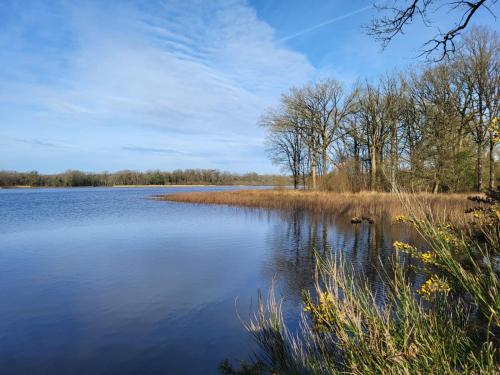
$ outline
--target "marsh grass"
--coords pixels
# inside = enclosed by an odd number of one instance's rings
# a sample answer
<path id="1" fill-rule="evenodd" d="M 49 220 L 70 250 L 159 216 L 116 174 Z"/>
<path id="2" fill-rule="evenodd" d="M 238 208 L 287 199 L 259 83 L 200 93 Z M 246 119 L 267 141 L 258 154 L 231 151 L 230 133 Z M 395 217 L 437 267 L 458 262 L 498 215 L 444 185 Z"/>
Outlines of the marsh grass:
<path id="1" fill-rule="evenodd" d="M 414 228 L 432 250 L 432 260 L 427 263 L 441 272 L 456 290 L 467 296 L 488 322 L 495 327 L 500 326 L 500 215 L 500 201 L 484 205 L 480 207 L 476 205 L 472 212 L 463 216 L 469 216 L 466 226 L 457 227 L 447 224 L 437 222 L 429 211 L 424 218 L 419 217 L 413 213 L 413 208 L 421 206 L 422 202 L 407 194 L 399 193 L 399 198 L 409 215 L 406 220 L 410 226 Z"/>
<path id="2" fill-rule="evenodd" d="M 498 264 L 500 252 L 500 200 L 494 200 L 486 207 L 473 211 L 473 221 L 462 212 L 464 225 L 454 226 L 438 220 L 426 203 L 412 195 L 398 194 L 397 198 L 407 215 L 399 219 L 416 230 L 428 244 L 430 251 L 425 252 L 413 246 L 395 246 L 389 270 L 381 275 L 387 285 L 380 297 L 363 276 L 354 273 L 353 268 L 340 257 L 332 255 L 325 257 L 316 254 L 315 290 L 304 293 L 301 323 L 297 332 L 291 332 L 283 318 L 282 303 L 272 289 L 266 299 L 260 298 L 257 311 L 251 319 L 243 322 L 245 328 L 252 335 L 260 350 L 256 355 L 257 362 L 261 364 L 262 374 L 498 374 L 500 366 L 498 346 L 500 299 L 500 289 Z M 397 248 L 421 260 L 420 271 L 427 279 L 420 287 L 412 285 L 405 271 L 404 262 Z"/>
<path id="3" fill-rule="evenodd" d="M 158 198 L 164 200 L 189 203 L 227 205 L 245 207 L 288 210 L 302 209 L 317 213 L 324 213 L 350 217 L 368 217 L 378 220 L 384 217 L 392 218 L 405 212 L 403 205 L 397 194 L 377 192 L 342 193 L 277 189 L 270 190 L 244 190 L 213 192 L 195 192 L 165 195 Z M 456 222 L 463 219 L 463 211 L 473 207 L 475 203 L 467 201 L 465 194 L 435 194 L 419 193 L 412 195 L 421 203 L 414 214 L 424 216 L 428 211 L 435 217 L 443 220 Z"/>
<path id="4" fill-rule="evenodd" d="M 416 297 L 396 259 L 393 276 L 387 280 L 389 288 L 385 304 L 381 304 L 367 282 L 354 277 L 348 265 L 340 260 L 324 259 L 318 262 L 318 276 L 315 293 L 305 295 L 303 312 L 299 332 L 291 333 L 284 321 L 281 305 L 282 301 L 277 300 L 272 289 L 266 300 L 261 299 L 255 316 L 244 324 L 261 349 L 257 358 L 266 370 L 261 373 L 288 374 L 418 374 L 426 373 L 445 374 L 465 373 L 496 374 L 495 349 L 489 340 L 482 345 L 473 341 L 467 332 L 469 311 L 463 302 L 450 304 L 448 294 L 436 295 L 429 303 L 433 308 L 425 307 Z"/>
<path id="5" fill-rule="evenodd" d="M 264 354 L 259 356 L 259 360 L 266 365 L 269 372 L 279 374 L 387 374 L 450 373 L 454 369 L 472 365 L 460 361 L 471 346 L 461 328 L 460 319 L 465 319 L 462 311 L 458 309 L 445 315 L 435 314 L 425 310 L 414 298 L 410 287 L 406 284 L 402 273 L 397 273 L 391 281 L 388 304 L 380 306 L 368 284 L 354 278 L 345 263 L 328 260 L 319 267 L 320 281 L 316 283 L 317 290 L 315 296 L 307 295 L 305 305 L 308 313 L 302 315 L 300 332 L 296 334 L 290 332 L 283 320 L 280 301 L 276 300 L 273 290 L 266 301 L 261 300 L 259 311 L 251 321 L 246 323 L 246 328 L 253 336 Z"/>

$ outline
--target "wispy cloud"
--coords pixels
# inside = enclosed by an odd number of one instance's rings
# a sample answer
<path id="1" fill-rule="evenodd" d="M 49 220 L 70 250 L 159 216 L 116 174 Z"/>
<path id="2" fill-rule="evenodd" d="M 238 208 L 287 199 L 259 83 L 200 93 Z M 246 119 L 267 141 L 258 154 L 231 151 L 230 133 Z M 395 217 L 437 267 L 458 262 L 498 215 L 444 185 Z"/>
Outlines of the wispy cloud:
<path id="1" fill-rule="evenodd" d="M 315 71 L 304 56 L 275 44 L 272 29 L 257 19 L 254 11 L 242 1 L 191 4 L 188 8 L 175 0 L 163 6 L 140 14 L 136 8 L 124 9 L 113 15 L 113 24 L 93 13 L 101 9 L 87 9 L 88 14 L 75 16 L 76 33 L 80 47 L 68 58 L 72 67 L 67 89 L 57 88 L 44 99 L 52 110 L 63 113 L 77 112 L 102 121 L 112 119 L 138 124 L 153 123 L 157 126 L 175 127 L 182 131 L 187 129 L 216 131 L 222 133 L 233 130 L 246 132 L 251 129 L 257 113 L 291 84 L 307 80 Z"/>
<path id="2" fill-rule="evenodd" d="M 3 140 L 2 144 L 10 144 L 14 143 L 45 148 L 59 148 L 63 149 L 68 147 L 67 145 L 50 142 L 38 139 L 26 139 L 14 137 L 3 136 L 2 138 Z"/>
<path id="3" fill-rule="evenodd" d="M 87 160 L 92 157 L 96 160 L 96 168 L 114 169 L 109 165 L 100 166 L 105 159 L 100 156 L 104 149 L 113 149 L 123 153 L 123 159 L 131 158 L 130 151 L 135 151 L 133 163 L 143 160 L 145 165 L 165 162 L 161 157 L 169 154 L 161 146 L 126 148 L 122 144 L 151 144 L 148 140 L 161 137 L 166 150 L 172 151 L 181 144 L 187 155 L 196 155 L 197 151 L 218 154 L 220 143 L 207 144 L 207 135 L 229 139 L 234 144 L 242 144 L 247 139 L 262 139 L 262 130 L 254 125 L 262 111 L 274 103 L 282 92 L 292 85 L 299 85 L 313 78 L 317 71 L 304 55 L 277 43 L 272 28 L 257 18 L 256 13 L 245 0 L 227 0 L 214 2 L 170 0 L 149 2 L 147 7 L 129 2 L 86 2 L 84 7 L 70 3 L 46 3 L 24 8 L 6 9 L 19 23 L 9 22 L 0 36 L 0 60 L 8 63 L 0 74 L 1 94 L 0 112 L 16 122 L 11 129 L 11 134 L 33 134 L 35 138 L 63 136 L 86 152 L 81 157 Z M 182 159 L 179 163 L 198 163 L 216 167 L 216 158 L 205 157 L 198 159 Z M 78 161 L 65 159 L 62 155 L 54 164 L 69 163 L 63 168 L 78 167 Z M 243 154 L 249 165 L 254 163 L 247 154 Z M 243 149 L 233 148 L 232 152 L 241 153 Z M 172 169 L 178 165 L 166 165 Z"/>
<path id="4" fill-rule="evenodd" d="M 183 154 L 177 150 L 166 148 L 142 147 L 132 146 L 125 146 L 120 149 L 127 151 L 137 152 L 144 153 L 161 153 L 173 155 L 178 155 Z"/>

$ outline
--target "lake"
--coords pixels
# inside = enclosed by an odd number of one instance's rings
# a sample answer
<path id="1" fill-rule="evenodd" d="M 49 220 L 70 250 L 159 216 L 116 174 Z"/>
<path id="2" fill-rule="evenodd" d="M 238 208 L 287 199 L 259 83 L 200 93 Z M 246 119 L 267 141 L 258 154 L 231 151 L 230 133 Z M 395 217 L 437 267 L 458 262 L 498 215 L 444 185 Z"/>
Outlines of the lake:
<path id="1" fill-rule="evenodd" d="M 410 235 L 397 225 L 351 225 L 348 219 L 311 215 L 306 212 L 274 212 L 231 207 L 198 205 L 152 200 L 150 196 L 188 191 L 235 189 L 230 187 L 164 188 L 96 188 L 0 190 L 0 373 L 17 374 L 218 374 L 217 365 L 226 358 L 237 364 L 240 359 L 247 359 L 256 348 L 242 327 L 236 311 L 244 318 L 248 317 L 259 290 L 267 291 L 273 278 L 277 278 L 277 292 L 286 299 L 285 312 L 292 325 L 300 308 L 301 289 L 310 287 L 314 271 L 314 249 L 325 254 L 342 252 L 346 260 L 368 277 L 374 289 L 383 288 L 378 273 L 392 251 L 391 245 L 394 240 L 405 240 Z"/>

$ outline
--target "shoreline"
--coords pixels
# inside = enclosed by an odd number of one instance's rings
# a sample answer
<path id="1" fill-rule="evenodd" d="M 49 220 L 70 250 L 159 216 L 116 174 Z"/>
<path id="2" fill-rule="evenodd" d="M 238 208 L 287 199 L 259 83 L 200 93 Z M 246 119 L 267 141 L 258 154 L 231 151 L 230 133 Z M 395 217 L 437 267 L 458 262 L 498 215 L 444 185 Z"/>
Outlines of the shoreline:
<path id="1" fill-rule="evenodd" d="M 251 187 L 263 186 L 270 187 L 275 187 L 275 185 L 264 185 L 256 184 L 258 185 L 238 184 L 231 185 L 225 184 L 221 185 L 211 184 L 171 184 L 167 185 L 123 185 L 101 186 L 31 186 L 27 185 L 11 186 L 1 186 L 0 189 L 4 190 L 19 189 L 44 189 L 48 188 L 53 189 L 74 189 L 85 188 L 164 188 L 187 187 L 242 187 L 246 186 Z"/>

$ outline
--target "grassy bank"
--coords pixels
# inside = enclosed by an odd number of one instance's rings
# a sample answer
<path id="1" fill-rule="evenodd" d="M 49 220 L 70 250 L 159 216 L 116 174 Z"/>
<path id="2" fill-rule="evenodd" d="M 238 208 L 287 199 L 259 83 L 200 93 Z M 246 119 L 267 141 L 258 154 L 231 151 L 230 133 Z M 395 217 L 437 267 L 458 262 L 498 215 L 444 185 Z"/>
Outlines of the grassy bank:
<path id="1" fill-rule="evenodd" d="M 283 300 L 271 288 L 267 300 L 261 297 L 254 315 L 242 323 L 260 349 L 255 355 L 255 360 L 236 369 L 227 361 L 221 363 L 220 370 L 226 375 L 289 374 L 395 374 L 499 374 L 500 286 L 498 260 L 500 256 L 500 188 L 477 200 L 482 206 L 473 210 L 472 220 L 464 220 L 464 226 L 437 223 L 428 218 L 422 219 L 414 214 L 423 208 L 410 196 L 399 195 L 406 216 L 397 219 L 419 233 L 428 247 L 424 249 L 399 241 L 394 242 L 389 271 L 380 273 L 385 287 L 372 285 L 367 275 L 356 272 L 350 263 L 345 262 L 341 253 L 322 254 L 316 251 L 315 289 L 303 291 L 302 311 L 298 328 L 290 327 L 285 318 Z M 413 280 L 408 277 L 413 272 L 419 272 L 424 278 Z"/>
<path id="2" fill-rule="evenodd" d="M 166 195 L 158 198 L 164 200 L 189 203 L 229 205 L 270 209 L 306 209 L 314 212 L 327 213 L 352 217 L 361 217 L 365 216 L 377 219 L 384 217 L 394 217 L 404 212 L 401 201 L 396 194 L 376 192 L 346 193 L 318 192 L 286 190 L 240 190 L 238 191 L 210 192 L 195 192 Z M 419 200 L 419 208 L 423 213 L 427 206 L 436 218 L 456 221 L 463 216 L 464 210 L 473 206 L 475 204 L 467 200 L 467 194 L 433 194 L 419 193 L 412 195 L 412 199 Z"/>

